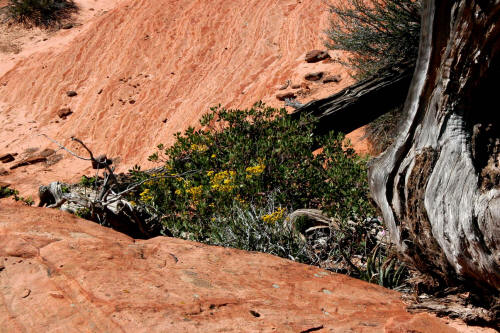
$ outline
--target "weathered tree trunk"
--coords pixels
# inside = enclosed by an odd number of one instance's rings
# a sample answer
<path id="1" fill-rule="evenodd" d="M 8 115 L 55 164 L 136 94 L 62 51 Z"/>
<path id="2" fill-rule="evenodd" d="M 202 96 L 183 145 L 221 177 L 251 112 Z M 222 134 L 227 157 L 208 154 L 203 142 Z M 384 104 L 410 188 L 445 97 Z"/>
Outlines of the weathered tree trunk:
<path id="1" fill-rule="evenodd" d="M 452 285 L 458 282 L 472 283 L 483 288 L 500 289 L 500 116 L 498 97 L 500 72 L 500 0 L 468 0 L 450 1 L 424 0 L 421 40 L 417 65 L 405 106 L 406 120 L 402 125 L 395 143 L 371 165 L 369 174 L 371 191 L 382 213 L 392 239 L 406 259 L 440 286 Z"/>
<path id="2" fill-rule="evenodd" d="M 348 133 L 371 122 L 380 116 L 403 104 L 409 88 L 414 70 L 413 63 L 409 63 L 382 69 L 375 76 L 365 79 L 333 95 L 323 99 L 311 101 L 296 110 L 291 116 L 294 119 L 298 119 L 302 115 L 313 115 L 319 119 L 319 121 L 314 131 L 316 135 L 322 135 L 334 130 L 339 132 Z"/>

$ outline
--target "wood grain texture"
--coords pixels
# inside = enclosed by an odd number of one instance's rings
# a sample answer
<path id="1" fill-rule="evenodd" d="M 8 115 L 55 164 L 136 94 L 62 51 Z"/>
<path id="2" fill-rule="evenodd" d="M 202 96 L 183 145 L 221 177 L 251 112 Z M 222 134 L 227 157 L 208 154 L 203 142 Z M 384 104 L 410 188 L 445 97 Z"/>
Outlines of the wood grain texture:
<path id="1" fill-rule="evenodd" d="M 382 212 L 392 238 L 405 257 L 440 286 L 466 282 L 484 288 L 500 289 L 500 219 L 499 148 L 500 136 L 498 107 L 494 108 L 496 96 L 494 80 L 500 72 L 500 1 L 440 1 L 426 0 L 424 6 L 419 56 L 416 69 L 405 105 L 406 119 L 399 131 L 400 135 L 392 146 L 371 165 L 369 174 L 372 193 Z"/>

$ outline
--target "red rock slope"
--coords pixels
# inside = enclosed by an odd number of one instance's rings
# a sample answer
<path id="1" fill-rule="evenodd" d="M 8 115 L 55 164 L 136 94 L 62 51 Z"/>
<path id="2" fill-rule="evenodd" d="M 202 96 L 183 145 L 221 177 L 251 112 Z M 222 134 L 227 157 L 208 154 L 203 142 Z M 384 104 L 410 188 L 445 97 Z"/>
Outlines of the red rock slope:
<path id="1" fill-rule="evenodd" d="M 177 239 L 160 237 L 145 241 L 135 240 L 111 230 L 60 211 L 16 205 L 10 200 L 0 200 L 0 332 L 284 332 L 326 332 L 458 332 L 443 321 L 427 314 L 411 315 L 407 313 L 398 293 L 357 280 L 268 255 L 209 246 Z"/>
<path id="2" fill-rule="evenodd" d="M 294 0 L 212 0 L 125 0 L 116 2 L 114 9 L 103 12 L 78 28 L 80 32 L 74 36 L 62 31 L 64 42 L 35 53 L 30 53 L 0 78 L 0 153 L 21 152 L 30 148 L 56 147 L 38 134 L 44 133 L 69 145 L 69 136 L 76 136 L 84 140 L 97 152 L 120 158 L 123 170 L 137 163 L 144 163 L 158 142 L 172 143 L 172 134 L 198 122 L 200 115 L 216 104 L 233 107 L 248 107 L 258 100 L 263 100 L 279 106 L 284 104 L 276 100 L 277 87 L 287 80 L 301 79 L 304 73 L 326 64 L 305 64 L 304 55 L 309 50 L 322 47 L 323 30 L 327 25 L 328 14 L 323 0 L 300 1 Z M 66 178 L 81 173 L 89 166 L 85 163 L 75 163 L 73 158 L 67 158 L 49 169 L 32 169 L 48 172 L 50 176 L 38 175 L 40 182 Z M 325 85 L 321 92 L 323 96 L 338 90 L 350 82 L 340 65 L 329 64 L 332 74 L 343 74 L 344 81 Z M 57 111 L 68 106 L 74 112 L 64 120 L 58 118 Z M 34 182 L 30 168 L 23 174 L 16 174 L 28 183 Z M 74 90 L 79 94 L 74 97 L 67 97 L 68 90 Z"/>

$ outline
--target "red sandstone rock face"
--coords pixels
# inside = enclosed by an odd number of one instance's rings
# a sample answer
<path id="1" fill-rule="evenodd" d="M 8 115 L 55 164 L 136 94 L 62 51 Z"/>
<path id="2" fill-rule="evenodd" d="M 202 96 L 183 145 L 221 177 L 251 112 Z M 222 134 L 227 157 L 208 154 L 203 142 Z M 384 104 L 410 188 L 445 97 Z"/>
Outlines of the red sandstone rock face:
<path id="1" fill-rule="evenodd" d="M 171 238 L 159 237 L 146 241 L 135 240 L 111 230 L 56 210 L 21 206 L 8 200 L 0 200 L 0 332 L 51 332 L 58 331 L 105 332 L 303 332 L 316 327 L 321 332 L 458 332 L 443 321 L 426 314 L 413 315 L 407 314 L 398 293 L 351 278 L 268 255 L 210 246 Z"/>
<path id="2" fill-rule="evenodd" d="M 173 134 L 197 123 L 201 115 L 214 105 L 246 108 L 260 99 L 274 106 L 284 106 L 275 96 L 284 82 L 302 83 L 306 73 L 321 71 L 348 76 L 342 66 L 333 62 L 306 63 L 305 56 L 308 51 L 323 48 L 324 30 L 329 19 L 324 1 L 226 0 L 115 0 L 111 1 L 76 0 L 82 11 L 77 18 L 81 25 L 69 30 L 61 30 L 45 37 L 36 35 L 32 41 L 27 40 L 21 54 L 0 55 L 0 153 L 25 150 L 31 148 L 57 147 L 39 134 L 46 134 L 81 153 L 86 153 L 70 142 L 70 137 L 75 136 L 83 140 L 97 153 L 122 160 L 116 163 L 117 171 L 125 171 L 135 164 L 147 165 L 147 159 L 158 143 L 172 144 Z M 41 182 L 78 180 L 82 173 L 91 172 L 89 164 L 65 154 L 65 158 L 51 167 L 30 166 L 14 172 L 8 179 L 24 194 L 35 194 L 38 184 L 32 180 L 36 177 Z M 350 84 L 352 80 L 326 85 L 319 83 L 299 96 L 301 102 L 329 95 Z M 63 108 L 70 108 L 74 113 L 60 122 L 54 115 Z M 68 97 L 67 91 L 77 91 L 77 96 Z M 334 58 L 340 55 L 331 51 Z"/>

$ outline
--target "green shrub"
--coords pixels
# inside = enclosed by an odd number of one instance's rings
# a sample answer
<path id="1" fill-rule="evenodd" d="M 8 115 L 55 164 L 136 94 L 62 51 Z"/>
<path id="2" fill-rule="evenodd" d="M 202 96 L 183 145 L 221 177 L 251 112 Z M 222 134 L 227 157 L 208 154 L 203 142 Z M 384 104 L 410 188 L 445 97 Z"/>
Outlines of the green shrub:
<path id="1" fill-rule="evenodd" d="M 282 230 L 272 226 L 281 223 L 292 209 L 305 208 L 320 209 L 341 222 L 364 221 L 366 217 L 373 214 L 373 208 L 368 199 L 368 188 L 365 161 L 357 157 L 353 149 L 346 147 L 343 135 L 331 133 L 318 141 L 323 150 L 312 153 L 318 143 L 313 135 L 314 119 L 308 117 L 297 120 L 291 120 L 284 109 L 278 110 L 259 103 L 249 110 L 229 110 L 218 107 L 214 108 L 201 119 L 202 129 L 189 128 L 184 134 L 176 133 L 176 142 L 169 149 L 159 144 L 158 151 L 149 158 L 163 164 L 164 168 L 155 173 L 143 172 L 137 167 L 131 172 L 136 181 L 146 180 L 151 176 L 157 178 L 146 182 L 128 198 L 134 203 L 145 208 L 151 216 L 157 216 L 165 234 L 202 241 L 248 249 L 268 249 L 272 253 L 289 257 L 299 256 L 295 245 L 288 250 L 276 250 L 268 245 L 276 240 L 277 244 L 291 242 L 291 235 L 283 235 L 281 241 L 278 235 Z M 258 233 L 265 233 L 268 241 L 266 246 L 256 241 Z M 276 210 L 262 215 L 269 206 L 270 196 Z M 237 239 L 243 235 L 253 241 Z"/>
<path id="2" fill-rule="evenodd" d="M 8 187 L 0 187 L 0 198 L 6 198 L 12 196 L 16 196 L 18 195 L 18 191 L 13 189 L 11 189 Z"/>
<path id="3" fill-rule="evenodd" d="M 380 246 L 376 246 L 372 251 L 371 255 L 367 257 L 365 270 L 359 270 L 360 278 L 371 283 L 376 283 L 384 287 L 393 289 L 401 286 L 408 273 L 404 263 L 399 262 L 397 258 L 392 258 L 389 256 L 383 254 L 384 250 Z"/>
<path id="4" fill-rule="evenodd" d="M 73 1 L 61 0 L 9 0 L 8 9 L 11 17 L 18 22 L 27 23 L 32 23 L 36 25 L 42 25 L 47 26 L 64 18 L 66 18 L 77 8 Z"/>
<path id="5" fill-rule="evenodd" d="M 12 196 L 14 201 L 20 201 L 24 203 L 29 206 L 32 206 L 34 203 L 33 197 L 29 196 L 26 198 L 19 196 L 19 191 L 12 189 L 8 187 L 0 187 L 0 198 L 6 198 Z"/>
<path id="6" fill-rule="evenodd" d="M 344 1 L 337 1 L 333 4 L 328 5 L 332 16 L 330 26 L 326 33 L 329 40 L 326 44 L 327 48 L 348 51 L 349 55 L 346 64 L 354 68 L 356 77 L 363 78 L 373 75 L 377 70 L 386 66 L 406 62 L 414 62 L 417 58 L 420 27 L 420 0 L 348 0 Z"/>
<path id="7" fill-rule="evenodd" d="M 93 187 L 96 185 L 97 181 L 96 177 L 88 177 L 84 175 L 83 175 L 80 180 L 79 184 L 84 187 L 89 188 Z"/>

